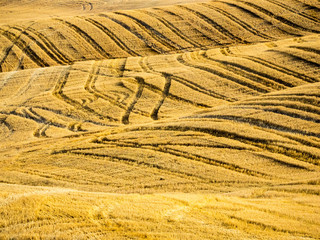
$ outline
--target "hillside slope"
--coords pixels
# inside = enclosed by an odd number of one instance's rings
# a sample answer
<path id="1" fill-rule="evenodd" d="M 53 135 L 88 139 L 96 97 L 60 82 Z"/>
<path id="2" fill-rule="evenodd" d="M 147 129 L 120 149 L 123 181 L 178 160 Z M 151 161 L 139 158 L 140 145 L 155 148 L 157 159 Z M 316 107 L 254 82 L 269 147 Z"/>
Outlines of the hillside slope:
<path id="1" fill-rule="evenodd" d="M 47 10 L 30 20 L 24 13 L 14 21 L 14 12 L 0 17 L 8 22 L 0 27 L 0 239 L 289 239 L 320 239 L 320 230 L 320 5 L 318 0 L 228 0 L 194 3 L 156 7 L 167 3 L 158 1 L 97 1 L 83 2 L 69 0 L 65 1 L 48 2 Z M 0 9 L 16 8 L 17 1 L 1 3 Z M 67 10 L 52 18 L 47 15 L 60 7 Z M 37 0 L 25 6 L 34 7 L 41 1 Z M 92 13 L 86 12 L 93 5 Z"/>
<path id="2" fill-rule="evenodd" d="M 144 56 L 173 53 L 231 45 L 246 44 L 271 41 L 292 37 L 299 37 L 304 35 L 320 33 L 319 16 L 320 7 L 318 2 L 311 5 L 297 1 L 288 1 L 288 5 L 273 1 L 252 1 L 217 1 L 206 3 L 191 4 L 126 11 L 117 11 L 110 13 L 101 13 L 89 16 L 61 17 L 22 22 L 16 24 L 4 25 L 0 27 L 0 71 L 12 71 L 21 69 L 43 67 L 65 64 L 70 64 L 76 61 L 105 59 L 110 58 L 122 58 L 134 56 Z"/>

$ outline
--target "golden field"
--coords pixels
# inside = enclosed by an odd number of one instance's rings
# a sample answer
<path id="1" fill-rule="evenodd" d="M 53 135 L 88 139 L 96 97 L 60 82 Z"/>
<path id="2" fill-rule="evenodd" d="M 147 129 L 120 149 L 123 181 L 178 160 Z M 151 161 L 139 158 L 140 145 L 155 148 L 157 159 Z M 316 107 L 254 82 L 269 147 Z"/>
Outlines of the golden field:
<path id="1" fill-rule="evenodd" d="M 0 239 L 305 239 L 320 239 L 320 3 L 316 0 L 279 0 L 169 1 L 78 1 L 74 0 L 58 1 L 35 0 L 31 1 L 5 1 L 0 4 L 0 187 Z"/>

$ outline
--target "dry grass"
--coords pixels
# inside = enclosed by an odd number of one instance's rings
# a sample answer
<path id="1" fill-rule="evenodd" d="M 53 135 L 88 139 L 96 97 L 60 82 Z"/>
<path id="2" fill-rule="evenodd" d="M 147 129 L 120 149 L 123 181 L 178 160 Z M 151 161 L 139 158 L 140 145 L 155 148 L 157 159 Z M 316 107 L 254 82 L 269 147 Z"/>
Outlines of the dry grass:
<path id="1" fill-rule="evenodd" d="M 179 2 L 142 1 L 97 1 L 87 2 L 65 1 L 46 2 L 37 0 L 30 3 L 11 1 L 0 4 L 1 17 L 0 40 L 0 239 L 293 239 L 320 239 L 320 167 L 320 52 L 319 3 L 315 0 L 259 0 L 198 2 L 193 0 L 180 2 L 190 4 L 163 6 Z M 41 14 L 27 14 L 28 8 L 36 8 Z"/>

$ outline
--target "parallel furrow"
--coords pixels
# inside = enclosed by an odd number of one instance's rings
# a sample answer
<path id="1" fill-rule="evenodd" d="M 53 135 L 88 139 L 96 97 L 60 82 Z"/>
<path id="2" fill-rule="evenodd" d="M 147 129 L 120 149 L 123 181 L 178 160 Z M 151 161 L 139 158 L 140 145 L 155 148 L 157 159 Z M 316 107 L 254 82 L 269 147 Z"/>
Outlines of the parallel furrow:
<path id="1" fill-rule="evenodd" d="M 71 67 L 69 67 L 64 71 L 62 71 L 60 75 L 56 85 L 52 93 L 53 95 L 54 96 L 70 105 L 79 110 L 89 113 L 90 115 L 92 114 L 98 117 L 103 120 L 104 119 L 109 119 L 107 120 L 114 122 L 118 120 L 110 116 L 102 115 L 96 112 L 91 108 L 90 107 L 81 105 L 80 103 L 70 98 L 63 93 L 63 89 L 65 85 L 70 74 Z"/>
<path id="2" fill-rule="evenodd" d="M 201 45 L 194 41 L 184 34 L 181 30 L 174 26 L 171 22 L 160 16 L 152 12 L 144 10 L 139 10 L 142 12 L 156 19 L 169 29 L 179 37 L 190 44 L 195 47 L 201 47 Z"/>
<path id="3" fill-rule="evenodd" d="M 246 59 L 264 66 L 274 70 L 276 70 L 284 74 L 289 75 L 307 82 L 312 83 L 318 82 L 318 80 L 314 78 L 287 68 L 283 66 L 278 65 L 264 59 L 257 57 L 246 55 L 241 55 L 232 53 L 229 48 L 225 48 L 221 49 L 222 53 L 226 55 L 229 55 L 237 57 Z"/>
<path id="4" fill-rule="evenodd" d="M 241 105 L 252 105 L 267 106 L 286 107 L 286 108 L 299 110 L 308 113 L 316 114 L 320 116 L 320 108 L 307 103 L 303 104 L 300 103 L 302 102 L 294 103 L 295 102 L 289 103 L 287 99 L 284 99 L 281 101 L 277 99 L 270 99 L 272 100 L 276 100 L 280 102 L 273 102 L 265 101 L 269 99 L 264 98 L 259 101 L 254 101 L 246 100 L 246 102 L 242 102 Z"/>
<path id="5" fill-rule="evenodd" d="M 150 163 L 130 158 L 122 157 L 115 157 L 111 155 L 105 154 L 101 154 L 89 152 L 82 151 L 66 150 L 62 150 L 53 154 L 61 154 L 65 153 L 83 156 L 90 156 L 88 157 L 107 159 L 107 160 L 112 162 L 121 163 L 132 166 L 140 166 L 149 168 L 154 170 L 160 172 L 167 174 L 181 177 L 194 178 L 198 180 L 202 180 L 210 181 L 206 178 L 203 178 L 203 177 L 188 173 L 180 171 L 176 171 L 171 168 L 167 168 L 154 163 Z"/>
<path id="6" fill-rule="evenodd" d="M 99 74 L 99 65 L 98 67 L 96 63 L 94 63 L 91 68 L 91 70 L 89 73 L 89 75 L 84 87 L 86 89 L 85 90 L 99 98 L 100 98 L 112 104 L 121 109 L 125 110 L 127 109 L 126 105 L 122 103 L 102 92 L 95 87 L 95 83 Z M 134 109 L 132 111 L 137 114 L 148 117 L 149 115 L 150 114 L 142 110 Z"/>
<path id="7" fill-rule="evenodd" d="M 288 4 L 284 4 L 278 1 L 272 0 L 266 0 L 276 5 L 281 7 L 286 10 L 303 17 L 308 19 L 314 22 L 320 23 L 318 22 L 320 22 L 319 18 L 314 17 L 297 10 L 289 6 Z"/>
<path id="8" fill-rule="evenodd" d="M 215 92 L 196 83 L 185 78 L 170 74 L 171 78 L 172 80 L 176 81 L 185 86 L 193 90 L 211 97 L 231 102 L 235 101 L 238 99 L 232 98 L 230 98 L 223 95 Z M 146 58 L 143 58 L 139 63 L 142 69 L 146 72 L 156 74 L 158 75 L 169 74 L 165 72 L 154 70 L 146 60 Z"/>
<path id="9" fill-rule="evenodd" d="M 145 43 L 150 49 L 151 50 L 155 53 L 164 53 L 164 50 L 158 47 L 154 44 L 152 43 L 144 37 L 137 31 L 126 24 L 120 21 L 105 14 L 99 14 L 99 16 L 104 17 L 114 22 L 114 23 L 119 25 L 119 26 L 127 31 L 128 31 L 133 34 L 139 39 Z"/>
<path id="10" fill-rule="evenodd" d="M 269 20 L 263 18 L 254 12 L 249 9 L 243 7 L 236 4 L 231 3 L 223 1 L 218 1 L 220 2 L 234 8 L 238 9 L 242 12 L 247 14 L 254 18 L 262 20 L 268 25 L 276 27 L 280 32 L 286 35 L 297 36 L 301 36 L 303 35 L 299 34 L 293 32 L 289 32 L 281 28 L 270 21 L 267 21 Z"/>
<path id="11" fill-rule="evenodd" d="M 54 45 L 45 35 L 38 31 L 32 28 L 28 28 L 27 30 L 35 35 L 40 39 L 41 39 L 48 49 L 50 49 L 56 56 L 58 58 L 64 63 L 69 64 L 73 62 L 73 61 L 59 50 L 59 48 Z"/>
<path id="12" fill-rule="evenodd" d="M 117 142 L 115 143 L 117 147 L 123 147 L 153 150 L 153 151 L 160 152 L 175 156 L 180 157 L 194 161 L 197 161 L 205 163 L 211 165 L 224 168 L 233 171 L 237 172 L 251 176 L 261 177 L 265 178 L 269 178 L 271 177 L 267 174 L 252 170 L 241 167 L 235 164 L 230 163 L 202 156 L 188 152 L 171 148 L 167 146 L 156 146 L 149 144 L 124 143 L 119 143 Z M 109 143 L 103 141 L 100 143 Z"/>
<path id="13" fill-rule="evenodd" d="M 232 82 L 248 88 L 254 91 L 262 93 L 265 93 L 270 92 L 267 89 L 261 88 L 260 87 L 253 84 L 248 81 L 239 79 L 228 75 L 215 69 L 214 68 L 200 65 L 191 63 L 186 61 L 187 60 L 183 59 L 182 55 L 181 55 L 177 57 L 177 61 L 186 66 L 197 69 L 203 71 L 204 71 L 222 78 Z"/>
<path id="14" fill-rule="evenodd" d="M 222 45 L 215 39 L 214 39 L 208 35 L 202 32 L 197 26 L 197 24 L 191 24 L 187 22 L 184 24 L 188 24 L 190 27 L 194 28 L 192 29 L 200 35 L 198 36 L 209 41 L 213 43 L 215 44 L 213 45 Z M 157 10 L 167 14 L 172 15 L 180 19 L 180 20 L 185 21 L 185 20 L 182 16 L 175 13 L 171 11 L 160 8 L 154 8 Z M 199 44 L 201 44 L 200 42 Z"/>
<path id="15" fill-rule="evenodd" d="M 316 123 L 320 123 L 320 118 L 316 118 L 302 115 L 294 112 L 282 109 L 278 107 L 274 107 L 268 106 L 262 108 L 257 106 L 253 103 L 247 107 L 243 107 L 242 104 L 234 108 L 238 108 L 243 109 L 243 108 L 250 109 L 262 110 L 266 112 L 271 112 L 277 114 L 279 114 L 299 119 Z"/>
<path id="16" fill-rule="evenodd" d="M 201 5 L 208 8 L 212 9 L 216 11 L 233 21 L 239 25 L 244 29 L 253 34 L 265 39 L 269 40 L 273 40 L 274 38 L 267 35 L 254 28 L 245 22 L 228 12 L 222 9 L 206 3 L 202 3 Z"/>
<path id="17" fill-rule="evenodd" d="M 110 37 L 119 48 L 126 51 L 130 56 L 139 56 L 139 54 L 131 49 L 119 38 L 110 30 L 105 26 L 91 18 L 84 18 L 85 21 L 89 22 L 102 31 L 109 37 Z"/>
<path id="18" fill-rule="evenodd" d="M 31 49 L 30 44 L 28 44 L 23 40 L 21 39 L 21 35 L 27 30 L 25 30 L 18 36 L 17 37 L 14 33 L 7 31 L 2 30 L 4 29 L 0 29 L 2 36 L 6 37 L 6 38 L 19 48 L 20 48 L 22 52 L 23 52 L 35 63 L 40 67 L 48 67 L 49 65 L 48 63 L 41 58 Z M 13 46 L 11 48 L 7 49 L 5 57 L 1 60 L 1 63 L 3 63 L 11 50 Z"/>
<path id="19" fill-rule="evenodd" d="M 232 132 L 225 130 L 207 128 L 201 127 L 181 126 L 167 126 L 163 127 L 159 126 L 155 126 L 153 127 L 138 127 L 130 130 L 135 131 L 151 131 L 149 130 L 162 131 L 164 130 L 169 131 L 182 131 L 180 132 L 191 131 L 205 133 L 215 137 L 223 137 L 228 138 L 254 146 L 261 148 L 261 149 L 291 157 L 296 159 L 316 165 L 320 165 L 320 161 L 319 157 L 313 154 L 308 152 L 277 145 L 275 141 L 241 135 L 237 133 Z M 241 117 L 227 116 L 221 116 L 220 119 L 236 121 L 253 124 L 263 128 L 267 128 L 272 129 L 269 124 L 271 123 L 262 120 L 250 118 L 246 119 Z M 283 126 L 277 126 L 277 124 L 273 124 L 276 129 L 278 127 L 283 128 Z M 285 126 L 285 132 L 286 131 L 293 132 Z M 218 114 L 217 116 L 212 116 L 219 118 Z"/>
<path id="20" fill-rule="evenodd" d="M 241 2 L 255 9 L 264 14 L 277 20 L 286 25 L 302 31 L 314 33 L 320 33 L 320 31 L 312 29 L 309 29 L 292 22 L 293 21 L 291 21 L 280 16 L 274 14 L 268 10 L 264 8 L 250 2 L 242 1 L 244 0 L 239 0 L 239 2 Z"/>
<path id="21" fill-rule="evenodd" d="M 96 41 L 83 30 L 81 29 L 77 26 L 67 21 L 60 19 L 54 19 L 56 20 L 67 26 L 80 36 L 88 43 L 100 54 L 104 57 L 107 58 L 112 58 L 112 55 L 106 52 Z"/>
<path id="22" fill-rule="evenodd" d="M 159 42 L 170 49 L 180 50 L 184 48 L 171 40 L 165 36 L 155 29 L 145 22 L 133 16 L 124 13 L 118 12 L 116 12 L 114 13 L 119 15 L 124 16 L 130 19 L 136 24 L 153 38 L 157 41 Z"/>
<path id="23" fill-rule="evenodd" d="M 47 47 L 36 39 L 25 30 L 25 31 L 21 28 L 17 27 L 13 27 L 13 29 L 15 29 L 23 33 L 21 34 L 26 36 L 35 44 L 42 50 L 53 60 L 59 64 L 64 64 L 65 62 L 60 60 L 60 58 L 55 55 L 51 50 L 51 49 Z"/>
<path id="24" fill-rule="evenodd" d="M 273 52 L 278 54 L 278 55 L 290 58 L 294 61 L 292 62 L 303 62 L 303 63 L 311 66 L 316 69 L 318 69 L 320 68 L 320 64 L 317 62 L 309 60 L 297 55 L 290 53 L 277 50 L 270 50 L 270 52 Z"/>
<path id="25" fill-rule="evenodd" d="M 201 19 L 208 23 L 210 25 L 220 33 L 225 36 L 236 42 L 241 43 L 248 43 L 247 41 L 236 36 L 226 29 L 210 18 L 203 14 L 195 10 L 182 5 L 178 5 L 178 7 L 187 11 L 191 13 Z"/>
<path id="26" fill-rule="evenodd" d="M 276 78 L 270 75 L 253 69 L 236 63 L 220 60 L 215 59 L 208 56 L 206 52 L 200 52 L 199 56 L 204 58 L 206 60 L 213 62 L 218 66 L 243 77 L 264 85 L 271 88 L 278 90 L 284 89 L 288 87 L 295 87 L 292 84 L 284 81 L 282 79 Z"/>

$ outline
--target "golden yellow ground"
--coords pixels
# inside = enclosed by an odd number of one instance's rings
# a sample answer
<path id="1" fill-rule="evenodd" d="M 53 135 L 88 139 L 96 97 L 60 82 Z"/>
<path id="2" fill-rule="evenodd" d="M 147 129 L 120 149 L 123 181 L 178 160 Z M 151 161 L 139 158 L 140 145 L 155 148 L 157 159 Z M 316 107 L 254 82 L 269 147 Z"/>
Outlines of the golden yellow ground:
<path id="1" fill-rule="evenodd" d="M 320 5 L 318 1 L 288 0 L 230 0 L 195 3 L 198 1 L 91 1 L 45 1 L 22 2 L 8 1 L 1 4 L 0 35 L 0 239 L 293 239 L 320 239 L 320 44 Z M 37 7 L 34 14 L 27 10 Z"/>

